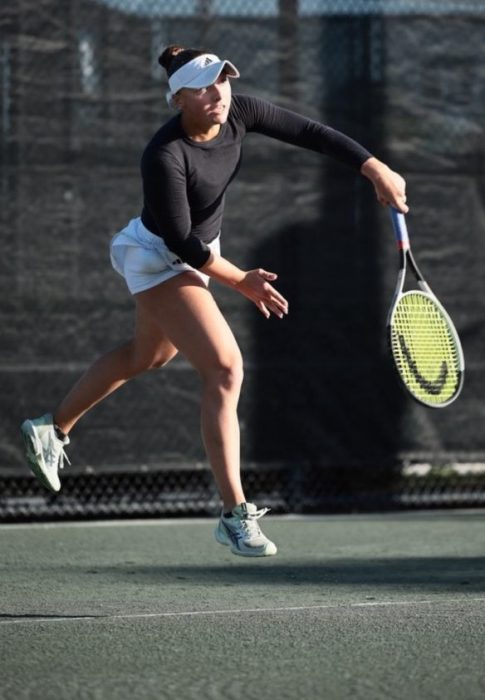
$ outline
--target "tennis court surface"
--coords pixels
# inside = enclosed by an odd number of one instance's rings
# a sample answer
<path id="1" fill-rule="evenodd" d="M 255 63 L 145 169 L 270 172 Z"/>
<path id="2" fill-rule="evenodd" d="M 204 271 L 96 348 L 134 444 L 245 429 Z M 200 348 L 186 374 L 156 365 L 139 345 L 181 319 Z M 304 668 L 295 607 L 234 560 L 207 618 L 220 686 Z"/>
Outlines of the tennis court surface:
<path id="1" fill-rule="evenodd" d="M 485 511 L 449 511 L 374 515 L 264 518 L 264 531 L 279 544 L 278 556 L 258 561 L 237 557 L 212 539 L 212 520 L 137 521 L 7 525 L 1 526 L 0 696 L 2 700 L 83 698 L 104 699 L 223 698 L 252 699 L 273 698 L 454 699 L 485 698 Z"/>

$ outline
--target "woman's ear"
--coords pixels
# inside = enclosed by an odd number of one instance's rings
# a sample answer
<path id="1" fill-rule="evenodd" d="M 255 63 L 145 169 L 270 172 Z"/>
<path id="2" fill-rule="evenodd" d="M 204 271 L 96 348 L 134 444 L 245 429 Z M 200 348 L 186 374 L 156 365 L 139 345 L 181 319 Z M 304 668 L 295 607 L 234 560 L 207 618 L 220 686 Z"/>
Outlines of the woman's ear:
<path id="1" fill-rule="evenodd" d="M 172 101 L 173 105 L 176 109 L 181 110 L 182 108 L 183 101 L 183 97 L 178 93 L 172 96 Z"/>

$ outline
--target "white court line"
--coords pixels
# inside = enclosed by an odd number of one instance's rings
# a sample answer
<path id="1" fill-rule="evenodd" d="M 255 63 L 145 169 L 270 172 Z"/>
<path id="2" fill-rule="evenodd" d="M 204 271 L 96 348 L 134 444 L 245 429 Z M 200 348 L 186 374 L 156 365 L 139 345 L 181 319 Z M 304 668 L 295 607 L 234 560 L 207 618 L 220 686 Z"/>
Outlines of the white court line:
<path id="1" fill-rule="evenodd" d="M 25 617 L 14 619 L 0 620 L 0 627 L 4 625 L 32 624 L 41 623 L 61 623 L 74 621 L 78 622 L 87 621 L 99 621 L 132 620 L 215 616 L 253 614 L 265 614 L 333 610 L 346 610 L 356 608 L 370 608 L 427 605 L 451 605 L 455 606 L 470 603 L 485 603 L 485 597 L 477 598 L 466 598 L 450 600 L 387 601 L 378 601 L 344 604 L 335 604 L 308 606 L 299 606 L 264 608 L 252 608 L 196 611 L 187 611 L 152 613 L 143 613 L 125 614 L 73 616 L 60 617 L 39 617 L 31 618 Z"/>

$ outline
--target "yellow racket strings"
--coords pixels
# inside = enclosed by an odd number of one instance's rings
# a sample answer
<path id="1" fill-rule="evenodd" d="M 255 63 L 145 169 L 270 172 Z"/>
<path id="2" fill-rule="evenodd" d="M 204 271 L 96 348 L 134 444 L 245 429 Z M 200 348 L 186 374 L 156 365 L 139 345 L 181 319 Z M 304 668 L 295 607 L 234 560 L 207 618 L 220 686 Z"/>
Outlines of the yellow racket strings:
<path id="1" fill-rule="evenodd" d="M 459 348 L 453 332 L 446 317 L 436 302 L 423 292 L 407 292 L 399 301 L 392 315 L 390 336 L 393 355 L 400 375 L 408 389 L 416 398 L 429 405 L 440 405 L 452 400 L 460 385 L 462 368 Z"/>

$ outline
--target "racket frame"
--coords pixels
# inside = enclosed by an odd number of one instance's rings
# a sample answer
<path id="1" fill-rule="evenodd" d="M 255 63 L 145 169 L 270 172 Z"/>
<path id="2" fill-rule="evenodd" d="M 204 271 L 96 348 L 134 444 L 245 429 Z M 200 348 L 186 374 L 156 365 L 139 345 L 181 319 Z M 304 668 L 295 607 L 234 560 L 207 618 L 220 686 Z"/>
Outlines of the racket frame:
<path id="1" fill-rule="evenodd" d="M 416 396 L 409 388 L 403 380 L 395 361 L 394 364 L 401 383 L 414 400 L 423 405 L 433 408 L 444 408 L 454 401 L 459 395 L 463 387 L 465 363 L 460 339 L 453 322 L 451 318 L 422 275 L 412 253 L 404 214 L 390 206 L 391 217 L 399 253 L 399 271 L 395 291 L 387 319 L 387 334 L 389 347 L 394 360 L 394 354 L 391 338 L 392 319 L 394 312 L 401 298 L 416 291 L 403 292 L 408 267 L 408 263 L 416 279 L 420 292 L 432 300 L 447 322 L 457 350 L 459 369 L 459 381 L 456 391 L 448 401 L 438 404 L 426 401 Z"/>

